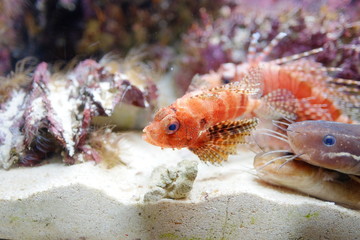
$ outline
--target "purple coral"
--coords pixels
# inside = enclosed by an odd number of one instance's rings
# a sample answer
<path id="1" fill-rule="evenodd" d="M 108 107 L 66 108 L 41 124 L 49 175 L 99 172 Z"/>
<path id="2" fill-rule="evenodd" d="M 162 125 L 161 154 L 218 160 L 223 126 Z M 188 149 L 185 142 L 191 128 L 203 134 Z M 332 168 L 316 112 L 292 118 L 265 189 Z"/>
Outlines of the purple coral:
<path id="1" fill-rule="evenodd" d="M 316 48 L 323 47 L 324 51 L 316 56 L 316 60 L 327 67 L 341 67 L 344 71 L 337 73 L 337 76 L 360 80 L 360 73 L 356 66 L 360 64 L 357 53 L 346 48 L 351 41 L 352 46 L 356 46 L 359 35 L 359 24 L 354 22 L 359 16 L 345 14 L 353 4 L 346 1 L 341 3 L 340 7 L 333 1 L 329 1 L 330 5 L 326 8 L 309 1 L 301 1 L 300 7 L 298 1 L 256 1 L 246 2 L 230 0 L 220 11 L 222 15 L 214 20 L 203 9 L 201 23 L 194 24 L 183 37 L 181 63 L 175 77 L 178 85 L 185 92 L 194 74 L 203 74 L 213 70 L 217 70 L 220 65 L 227 62 L 240 63 L 246 61 L 246 55 L 251 35 L 256 32 L 261 34 L 259 48 L 267 44 L 280 32 L 284 32 L 288 35 L 273 49 L 267 60 L 275 59 L 311 50 Z M 285 9 L 296 9 L 292 11 L 282 11 Z M 253 10 L 257 8 L 257 15 Z M 259 10 L 257 6 L 263 6 Z"/>

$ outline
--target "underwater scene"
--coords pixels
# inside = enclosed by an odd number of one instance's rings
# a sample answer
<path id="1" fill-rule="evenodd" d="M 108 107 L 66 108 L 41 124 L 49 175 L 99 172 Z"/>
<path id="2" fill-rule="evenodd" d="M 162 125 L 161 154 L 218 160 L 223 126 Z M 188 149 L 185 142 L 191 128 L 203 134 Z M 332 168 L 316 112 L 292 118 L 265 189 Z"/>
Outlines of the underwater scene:
<path id="1" fill-rule="evenodd" d="M 329 239 L 360 239 L 360 0 L 215 0 L 184 1 L 153 0 L 0 0 L 0 239 L 61 239 L 78 240 L 105 239 L 148 240 Z"/>

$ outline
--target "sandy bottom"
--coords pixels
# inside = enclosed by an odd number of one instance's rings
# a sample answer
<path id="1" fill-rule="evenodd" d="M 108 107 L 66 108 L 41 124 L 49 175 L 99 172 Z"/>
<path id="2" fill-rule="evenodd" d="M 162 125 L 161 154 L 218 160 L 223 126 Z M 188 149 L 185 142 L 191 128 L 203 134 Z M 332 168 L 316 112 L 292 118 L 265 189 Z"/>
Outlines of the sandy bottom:
<path id="1" fill-rule="evenodd" d="M 186 150 L 161 150 L 142 141 L 139 133 L 126 133 L 124 140 L 119 143 L 122 153 L 121 159 L 126 163 L 107 170 L 103 165 L 90 162 L 71 166 L 67 166 L 56 160 L 42 166 L 31 168 L 18 168 L 0 171 L 0 238 L 11 239 L 177 239 L 332 239 L 359 239 L 360 211 L 355 211 L 327 202 L 308 197 L 291 191 L 268 185 L 257 179 L 252 164 L 254 153 L 242 152 L 220 166 L 209 165 L 199 162 L 199 171 L 189 198 L 182 200 L 163 199 L 155 203 L 143 203 L 143 197 L 148 190 L 152 170 L 161 165 L 172 167 L 182 160 L 197 160 L 196 156 Z"/>

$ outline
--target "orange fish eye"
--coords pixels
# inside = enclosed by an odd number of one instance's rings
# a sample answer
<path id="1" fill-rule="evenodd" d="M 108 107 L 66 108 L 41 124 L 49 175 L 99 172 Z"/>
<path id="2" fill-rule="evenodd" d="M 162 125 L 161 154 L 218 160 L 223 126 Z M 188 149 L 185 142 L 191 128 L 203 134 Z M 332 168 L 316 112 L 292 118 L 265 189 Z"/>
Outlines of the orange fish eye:
<path id="1" fill-rule="evenodd" d="M 165 129 L 165 133 L 169 135 L 174 133 L 179 129 L 180 125 L 179 121 L 175 118 L 171 118 L 173 119 L 169 119 L 169 123 L 166 125 Z"/>

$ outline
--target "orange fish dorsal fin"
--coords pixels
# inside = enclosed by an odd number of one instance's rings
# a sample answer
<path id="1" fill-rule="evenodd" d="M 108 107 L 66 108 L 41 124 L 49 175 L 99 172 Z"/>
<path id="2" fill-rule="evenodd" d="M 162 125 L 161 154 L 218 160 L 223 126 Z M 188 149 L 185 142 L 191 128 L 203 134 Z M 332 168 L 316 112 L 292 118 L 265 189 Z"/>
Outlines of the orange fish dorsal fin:
<path id="1" fill-rule="evenodd" d="M 197 75 L 194 75 L 186 92 L 187 93 L 201 89 L 206 89 L 207 87 L 208 82 L 203 80 L 201 76 L 199 74 L 195 74 Z"/>
<path id="2" fill-rule="evenodd" d="M 220 77 L 216 72 L 210 71 L 211 72 L 204 75 L 202 75 L 196 74 L 192 79 L 190 84 L 186 92 L 187 93 L 199 90 L 203 90 L 210 89 L 215 86 L 218 86 L 220 83 L 221 82 Z"/>
<path id="3" fill-rule="evenodd" d="M 298 101 L 294 95 L 290 90 L 284 89 L 277 89 L 262 97 L 262 103 L 259 108 L 254 111 L 259 117 L 267 119 L 278 119 L 285 118 L 293 120 L 297 118 L 296 114 L 298 105 Z"/>
<path id="4" fill-rule="evenodd" d="M 216 97 L 219 93 L 228 92 L 234 92 L 242 94 L 251 95 L 261 95 L 262 89 L 262 72 L 260 66 L 256 66 L 254 67 L 250 67 L 247 74 L 245 75 L 241 81 L 234 82 L 227 84 L 208 89 L 199 94 L 192 96 L 194 98 L 198 97 L 199 98 L 203 98 L 205 99 L 211 97 Z"/>
<path id="5" fill-rule="evenodd" d="M 227 160 L 229 154 L 236 154 L 236 149 L 238 144 L 246 143 L 245 137 L 250 135 L 252 130 L 254 130 L 258 123 L 257 117 L 252 119 L 246 119 L 235 121 L 222 121 L 211 127 L 207 130 L 208 134 L 208 141 L 200 147 L 192 148 L 188 148 L 193 152 L 203 161 L 213 163 L 220 163 Z"/>

